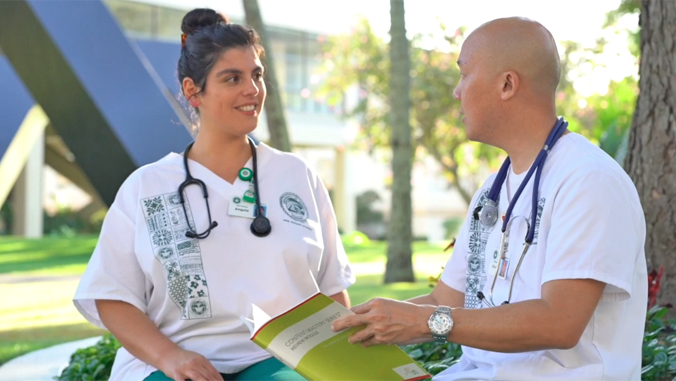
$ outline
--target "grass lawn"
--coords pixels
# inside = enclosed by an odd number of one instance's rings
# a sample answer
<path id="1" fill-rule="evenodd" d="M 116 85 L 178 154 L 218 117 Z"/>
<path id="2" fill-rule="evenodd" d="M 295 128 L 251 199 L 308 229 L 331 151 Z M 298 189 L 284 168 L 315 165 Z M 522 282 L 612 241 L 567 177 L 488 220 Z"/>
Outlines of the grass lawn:
<path id="1" fill-rule="evenodd" d="M 74 308 L 71 299 L 97 240 L 96 236 L 81 236 L 73 238 L 47 238 L 34 240 L 0 237 L 0 295 L 6 296 L 6 302 L 0 306 L 0 364 L 27 352 L 61 343 L 99 335 L 105 332 L 87 323 Z M 404 299 L 429 292 L 428 276 L 437 276 L 450 254 L 444 253 L 442 246 L 419 242 L 414 243 L 414 266 L 417 281 L 413 283 L 382 284 L 386 258 L 386 244 L 382 242 L 373 242 L 357 245 L 346 242 L 345 246 L 357 277 L 357 283 L 349 289 L 353 304 L 362 303 L 375 296 Z"/>

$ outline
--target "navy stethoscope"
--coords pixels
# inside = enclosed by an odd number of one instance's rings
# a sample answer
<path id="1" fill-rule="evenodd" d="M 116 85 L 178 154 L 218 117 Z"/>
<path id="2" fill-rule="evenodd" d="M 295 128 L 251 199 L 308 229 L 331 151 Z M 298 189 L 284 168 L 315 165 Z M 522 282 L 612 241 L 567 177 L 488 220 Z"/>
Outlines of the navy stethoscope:
<path id="1" fill-rule="evenodd" d="M 541 175 L 546 157 L 554 145 L 566 130 L 568 123 L 561 117 L 557 121 L 554 127 L 547 138 L 544 146 L 536 158 L 516 192 L 508 207 L 503 220 L 501 231 L 500 254 L 499 258 L 500 264 L 496 266 L 496 270 L 490 290 L 489 301 L 480 290 L 476 296 L 489 307 L 494 307 L 493 296 L 494 287 L 503 262 L 506 261 L 506 256 L 509 237 L 508 228 L 512 221 L 512 211 L 518 199 L 534 172 L 535 174 L 532 197 L 531 221 L 526 220 L 527 228 L 524 247 L 511 279 L 507 300 L 501 304 L 509 304 L 511 298 L 515 277 L 524 257 L 534 238 L 536 225 L 538 205 L 538 191 Z M 511 160 L 508 156 L 503 163 L 495 179 L 484 204 L 477 207 L 473 212 L 473 217 L 486 227 L 491 227 L 496 224 L 499 212 L 497 206 L 501 188 L 506 179 L 511 164 Z"/>
<path id="2" fill-rule="evenodd" d="M 210 232 L 219 225 L 216 221 L 212 221 L 208 199 L 208 194 L 206 186 L 202 180 L 193 178 L 189 170 L 188 161 L 188 153 L 195 142 L 191 142 L 186 148 L 183 154 L 183 161 L 186 174 L 185 180 L 179 185 L 178 189 L 179 199 L 185 215 L 188 230 L 185 234 L 186 237 L 191 238 L 203 239 L 209 236 Z M 190 221 L 188 217 L 185 205 L 184 192 L 185 188 L 193 184 L 198 185 L 201 189 L 206 204 L 209 222 L 208 228 L 203 233 L 198 233 L 190 225 Z M 257 167 L 257 163 L 256 146 L 251 137 L 247 137 L 252 152 L 253 170 L 256 210 L 256 214 L 250 227 L 251 233 L 258 237 L 264 237 L 270 234 L 271 230 L 271 225 L 269 219 L 261 213 L 262 210 L 260 201 L 257 176 L 258 172 Z"/>

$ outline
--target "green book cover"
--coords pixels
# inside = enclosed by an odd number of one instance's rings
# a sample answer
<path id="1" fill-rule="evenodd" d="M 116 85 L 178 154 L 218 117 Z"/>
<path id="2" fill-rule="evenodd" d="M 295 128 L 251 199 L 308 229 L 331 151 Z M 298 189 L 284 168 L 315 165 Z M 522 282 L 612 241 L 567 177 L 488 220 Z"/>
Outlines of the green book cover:
<path id="1" fill-rule="evenodd" d="M 360 381 L 401 380 L 412 381 L 432 378 L 429 374 L 399 347 L 395 345 L 378 345 L 367 347 L 349 343 L 348 337 L 359 329 L 358 327 L 333 333 L 330 328 L 332 321 L 348 314 L 353 314 L 350 310 L 322 293 L 317 293 L 294 307 L 271 319 L 255 305 L 254 307 L 252 334 L 251 340 L 269 352 L 281 361 L 311 381 L 346 380 Z"/>

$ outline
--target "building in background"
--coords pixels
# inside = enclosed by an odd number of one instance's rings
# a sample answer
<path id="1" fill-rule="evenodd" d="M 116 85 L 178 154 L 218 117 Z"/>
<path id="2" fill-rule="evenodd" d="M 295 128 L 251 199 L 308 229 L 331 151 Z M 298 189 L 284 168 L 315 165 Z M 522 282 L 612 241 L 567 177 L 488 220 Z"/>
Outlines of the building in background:
<path id="1" fill-rule="evenodd" d="M 317 170 L 331 194 L 341 231 L 350 232 L 357 229 L 357 197 L 371 190 L 381 198 L 370 206 L 387 220 L 389 200 L 388 179 L 392 178 L 386 149 L 371 154 L 349 149 L 357 134 L 357 125 L 341 117 L 341 107 L 331 107 L 312 93 L 322 79 L 314 73 L 322 61 L 321 45 L 325 37 L 321 33 L 278 27 L 268 24 L 267 29 L 270 47 L 273 51 L 278 79 L 285 105 L 290 137 L 294 151 L 304 157 Z M 137 54 L 154 68 L 161 80 L 170 92 L 180 98 L 180 89 L 175 69 L 180 51 L 181 20 L 188 9 L 178 9 L 140 2 L 121 0 L 103 0 L 132 44 L 137 47 Z M 446 239 L 449 222 L 462 217 L 466 211 L 466 206 L 458 194 L 450 189 L 439 168 L 433 160 L 424 160 L 414 165 L 413 182 L 413 235 L 436 241 Z M 44 206 L 50 215 L 65 207 L 75 211 L 86 210 L 91 217 L 93 198 L 47 164 L 44 173 Z M 385 231 L 384 222 L 364 226 L 373 237 L 383 236 Z M 262 124 L 255 132 L 256 137 L 264 141 L 268 138 L 265 118 L 261 118 Z M 44 142 L 64 148 L 56 135 L 48 132 Z M 232 17 L 232 22 L 244 22 Z"/>

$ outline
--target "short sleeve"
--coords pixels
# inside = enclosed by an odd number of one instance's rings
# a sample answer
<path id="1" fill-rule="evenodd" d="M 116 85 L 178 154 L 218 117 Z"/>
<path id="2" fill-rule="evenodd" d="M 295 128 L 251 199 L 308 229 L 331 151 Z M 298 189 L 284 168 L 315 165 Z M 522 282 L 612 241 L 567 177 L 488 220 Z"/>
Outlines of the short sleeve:
<path id="1" fill-rule="evenodd" d="M 90 322 L 98 327 L 105 328 L 100 319 L 95 303 L 97 299 L 117 300 L 126 302 L 146 313 L 145 284 L 145 276 L 139 264 L 134 250 L 135 234 L 135 226 L 133 221 L 125 211 L 132 201 L 130 195 L 126 193 L 124 184 L 106 215 L 99 238 L 98 242 L 79 284 L 74 297 L 74 303 L 79 312 Z"/>
<path id="2" fill-rule="evenodd" d="M 466 287 L 467 265 L 467 251 L 463 249 L 468 245 L 468 237 L 469 223 L 466 219 L 456 240 L 453 250 L 453 252 L 442 273 L 441 281 L 451 288 L 464 294 Z"/>
<path id="3" fill-rule="evenodd" d="M 601 300 L 623 300 L 630 297 L 635 270 L 643 250 L 645 235 L 645 225 L 641 208 L 634 186 L 625 174 L 608 168 L 596 168 L 576 172 L 558 191 L 552 206 L 550 227 L 546 237 L 547 248 L 542 280 L 542 284 L 552 280 L 563 279 L 593 279 L 608 284 Z"/>
<path id="4" fill-rule="evenodd" d="M 355 283 L 356 279 L 351 270 L 346 253 L 339 235 L 335 213 L 328 194 L 327 190 L 319 178 L 317 177 L 317 185 L 315 189 L 317 201 L 317 205 L 322 232 L 324 251 L 321 261 L 320 270 L 318 274 L 318 285 L 321 292 L 330 296 L 339 293 Z"/>

